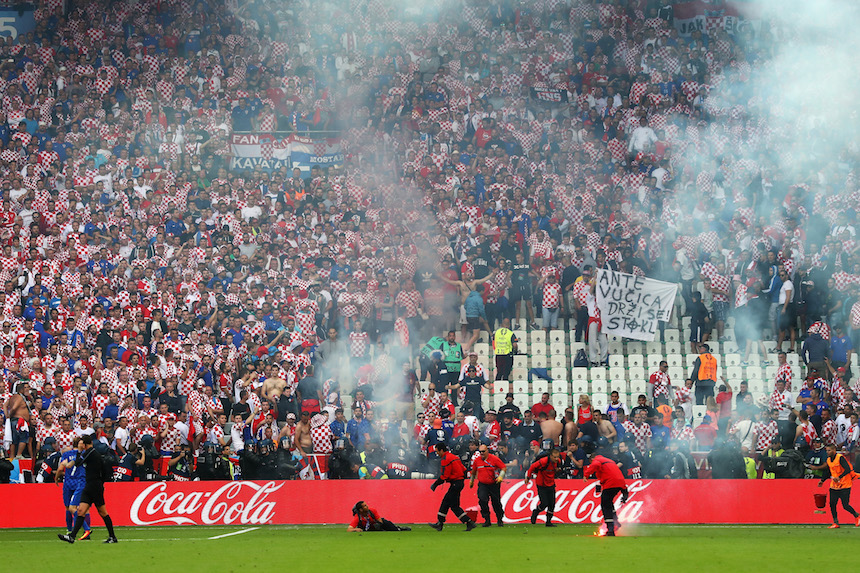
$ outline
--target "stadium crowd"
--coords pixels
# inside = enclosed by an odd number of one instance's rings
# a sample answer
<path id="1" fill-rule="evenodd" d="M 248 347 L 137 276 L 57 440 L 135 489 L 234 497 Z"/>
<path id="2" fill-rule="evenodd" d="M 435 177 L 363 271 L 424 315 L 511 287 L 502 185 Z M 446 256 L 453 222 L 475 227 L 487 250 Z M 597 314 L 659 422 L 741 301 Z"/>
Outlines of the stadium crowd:
<path id="1" fill-rule="evenodd" d="M 860 262 L 856 240 L 856 153 L 794 158 L 795 170 L 781 169 L 803 131 L 776 134 L 751 109 L 750 78 L 770 57 L 768 29 L 710 27 L 681 36 L 673 25 L 671 1 L 450 1 L 415 8 L 381 0 L 249 2 L 41 0 L 35 10 L 36 30 L 0 44 L 0 194 L 0 297 L 5 449 L 9 458 L 34 458 L 69 448 L 75 435 L 94 434 L 117 456 L 117 479 L 292 476 L 307 471 L 312 454 L 323 454 L 332 477 L 404 477 L 433 470 L 433 444 L 444 439 L 466 458 L 484 441 L 503 458 L 513 478 L 550 442 L 570 452 L 565 475 L 579 476 L 583 440 L 617 457 L 629 477 L 697 477 L 692 451 L 708 451 L 714 477 L 746 477 L 752 455 L 779 456 L 802 441 L 807 463 L 826 441 L 853 450 L 857 437 L 858 386 L 851 386 L 851 355 L 860 338 Z M 633 408 L 617 395 L 602 413 L 583 395 L 557 413 L 545 394 L 524 412 L 510 401 L 496 412 L 480 404 L 493 382 L 469 352 L 498 326 L 570 330 L 571 341 L 588 340 L 588 363 L 597 367 L 609 360 L 590 280 L 601 267 L 680 283 L 677 317 L 691 317 L 690 352 L 701 356 L 688 381 L 670 381 L 662 364 L 650 377 L 650 389 Z M 231 133 L 278 131 L 340 138 L 344 164 L 300 170 L 231 167 Z M 801 354 L 804 372 L 792 372 L 784 353 L 765 401 L 710 375 L 708 340 L 723 342 L 729 318 L 745 361 L 774 350 Z M 700 425 L 693 427 L 693 401 L 709 408 Z M 807 472 L 824 472 L 820 459 Z"/>

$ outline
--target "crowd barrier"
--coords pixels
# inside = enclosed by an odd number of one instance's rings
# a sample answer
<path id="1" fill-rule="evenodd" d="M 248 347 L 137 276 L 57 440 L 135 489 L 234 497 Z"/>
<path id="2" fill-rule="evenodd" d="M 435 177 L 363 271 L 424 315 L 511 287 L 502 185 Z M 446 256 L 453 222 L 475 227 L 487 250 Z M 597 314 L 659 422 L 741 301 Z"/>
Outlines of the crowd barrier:
<path id="1" fill-rule="evenodd" d="M 142 482 L 110 483 L 106 485 L 106 501 L 114 524 L 123 526 L 178 525 L 345 524 L 351 519 L 351 508 L 356 501 L 364 500 L 394 522 L 409 523 L 433 521 L 446 486 L 431 493 L 429 480 L 311 480 L 305 481 L 175 482 Z M 827 491 L 817 488 L 817 480 L 637 480 L 629 484 L 630 499 L 619 511 L 621 522 L 656 524 L 666 523 L 765 524 L 827 523 L 829 515 L 815 513 L 813 494 Z M 1 528 L 64 527 L 61 487 L 50 484 L 0 485 L 0 497 L 3 501 L 0 523 Z M 602 518 L 596 481 L 558 480 L 555 518 L 558 523 L 598 523 Z M 528 523 L 531 507 L 538 501 L 534 482 L 527 487 L 521 480 L 506 480 L 502 489 L 506 520 L 510 523 Z M 467 484 L 462 501 L 463 507 L 477 506 L 476 489 L 469 489 Z M 94 512 L 93 519 L 97 524 L 101 521 Z"/>

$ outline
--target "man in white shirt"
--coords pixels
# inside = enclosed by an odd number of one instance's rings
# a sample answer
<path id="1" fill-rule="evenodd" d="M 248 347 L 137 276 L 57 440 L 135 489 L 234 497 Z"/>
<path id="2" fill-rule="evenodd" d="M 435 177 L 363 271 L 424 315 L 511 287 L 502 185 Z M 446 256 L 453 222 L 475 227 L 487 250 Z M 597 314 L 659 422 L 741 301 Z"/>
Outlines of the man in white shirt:
<path id="1" fill-rule="evenodd" d="M 785 270 L 781 270 L 778 277 L 783 281 L 779 292 L 778 305 L 779 313 L 777 317 L 778 329 L 779 332 L 777 344 L 777 351 L 781 352 L 786 333 L 788 331 L 790 338 L 790 343 L 789 352 L 793 352 L 795 346 L 796 330 L 795 326 L 796 318 L 794 310 L 793 299 L 794 287 L 789 275 Z"/>
<path id="2" fill-rule="evenodd" d="M 640 118 L 639 125 L 631 134 L 628 144 L 628 153 L 648 152 L 652 145 L 656 143 L 658 139 L 654 130 L 647 125 L 647 121 L 644 117 Z"/>
<path id="3" fill-rule="evenodd" d="M 128 425 L 128 420 L 126 416 L 121 416 L 118 421 L 118 425 L 115 430 L 114 435 L 116 451 L 120 456 L 125 454 L 130 441 L 130 436 L 127 429 Z"/>

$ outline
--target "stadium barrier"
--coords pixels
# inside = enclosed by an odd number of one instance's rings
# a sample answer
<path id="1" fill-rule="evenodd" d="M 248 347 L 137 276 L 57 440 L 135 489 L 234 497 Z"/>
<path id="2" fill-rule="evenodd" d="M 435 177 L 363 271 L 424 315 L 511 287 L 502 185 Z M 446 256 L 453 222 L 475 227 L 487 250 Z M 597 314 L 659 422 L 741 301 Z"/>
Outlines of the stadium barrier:
<path id="1" fill-rule="evenodd" d="M 144 482 L 110 483 L 106 485 L 107 506 L 116 526 L 178 525 L 345 524 L 351 519 L 350 509 L 357 500 L 364 500 L 393 522 L 408 523 L 433 521 L 446 486 L 432 493 L 429 488 L 431 480 L 342 480 L 308 481 L 172 482 Z M 659 524 L 663 523 L 764 524 L 828 523 L 828 515 L 815 514 L 814 494 L 828 491 L 816 487 L 817 480 L 639 480 L 629 483 L 630 499 L 619 511 L 621 522 Z M 0 517 L 0 528 L 64 527 L 61 488 L 50 484 L 21 485 L 0 485 L 0 497 L 4 502 Z M 602 518 L 596 481 L 557 480 L 556 522 L 577 524 L 598 523 Z M 534 483 L 526 487 L 521 480 L 506 480 L 503 486 L 503 501 L 507 523 L 528 523 L 531 508 L 537 498 Z M 476 489 L 469 489 L 467 484 L 462 501 L 463 508 L 477 505 Z M 93 522 L 101 523 L 94 511 Z"/>

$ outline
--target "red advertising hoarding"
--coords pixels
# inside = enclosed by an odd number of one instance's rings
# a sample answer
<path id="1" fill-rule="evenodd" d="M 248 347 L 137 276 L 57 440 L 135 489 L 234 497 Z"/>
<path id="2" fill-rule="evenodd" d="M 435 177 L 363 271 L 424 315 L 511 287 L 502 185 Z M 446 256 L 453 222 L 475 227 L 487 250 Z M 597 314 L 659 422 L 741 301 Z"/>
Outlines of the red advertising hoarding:
<path id="1" fill-rule="evenodd" d="M 365 500 L 394 522 L 407 523 L 433 521 L 446 485 L 431 493 L 429 480 L 330 480 L 326 481 L 160 482 L 108 483 L 105 498 L 115 525 L 241 525 L 346 523 L 351 519 L 350 509 L 357 500 Z M 631 523 L 828 523 L 828 515 L 814 514 L 813 494 L 827 491 L 817 488 L 817 480 L 638 480 L 629 484 L 630 500 L 619 511 L 621 521 Z M 0 485 L 0 496 L 4 501 L 0 527 L 63 527 L 64 521 L 60 487 L 46 484 Z M 558 523 L 598 523 L 602 518 L 595 481 L 558 480 L 555 519 Z M 527 523 L 532 506 L 538 502 L 534 483 L 527 487 L 520 481 L 508 480 L 503 486 L 503 503 L 507 523 Z M 476 490 L 466 487 L 462 507 L 477 506 Z"/>

